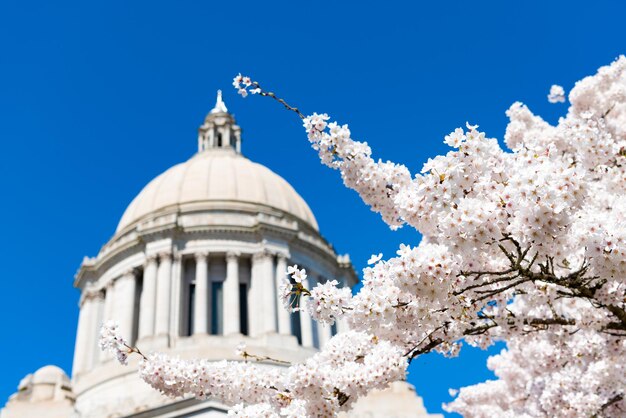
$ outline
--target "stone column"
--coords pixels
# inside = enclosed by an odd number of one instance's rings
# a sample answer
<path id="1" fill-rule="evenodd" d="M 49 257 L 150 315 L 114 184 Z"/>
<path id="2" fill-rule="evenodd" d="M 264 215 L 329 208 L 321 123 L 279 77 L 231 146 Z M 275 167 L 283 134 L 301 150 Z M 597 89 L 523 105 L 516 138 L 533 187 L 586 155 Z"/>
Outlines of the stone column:
<path id="1" fill-rule="evenodd" d="M 143 287 L 140 302 L 139 339 L 154 335 L 155 312 L 157 277 L 157 263 L 156 256 L 152 255 L 147 257 L 143 278 Z"/>
<path id="2" fill-rule="evenodd" d="M 181 302 L 182 278 L 183 271 L 182 266 L 182 256 L 179 254 L 174 254 L 174 261 L 172 267 L 172 287 L 170 302 L 170 336 L 180 336 L 180 326 Z"/>
<path id="3" fill-rule="evenodd" d="M 321 323 L 322 322 L 318 322 L 318 326 L 317 326 L 319 337 L 319 341 L 320 349 L 322 349 L 332 337 L 332 330 L 330 325 Z"/>
<path id="4" fill-rule="evenodd" d="M 115 281 L 111 281 L 107 283 L 105 292 L 104 297 L 104 308 L 103 321 L 105 322 L 109 320 L 115 320 L 114 314 L 115 310 Z"/>
<path id="5" fill-rule="evenodd" d="M 100 290 L 96 292 L 96 293 L 93 299 L 93 319 L 90 321 L 91 327 L 89 334 L 89 340 L 91 356 L 90 357 L 89 368 L 93 368 L 98 363 L 101 350 L 99 344 L 100 331 L 103 324 L 104 298 L 104 292 Z"/>
<path id="6" fill-rule="evenodd" d="M 110 320 L 117 320 L 114 313 L 115 311 L 115 282 L 109 281 L 106 286 L 106 292 L 105 290 L 104 300 L 103 323 Z M 107 349 L 107 351 L 101 350 L 99 354 L 99 358 L 101 362 L 102 362 L 113 357 Z"/>
<path id="7" fill-rule="evenodd" d="M 73 364 L 73 374 L 76 375 L 88 370 L 91 366 L 93 358 L 94 350 L 97 340 L 96 329 L 99 328 L 97 322 L 97 305 L 96 298 L 100 297 L 101 291 L 98 290 L 84 289 L 79 304 L 80 308 Z"/>
<path id="8" fill-rule="evenodd" d="M 159 254 L 160 261 L 158 266 L 157 279 L 156 306 L 155 325 L 155 335 L 160 336 L 165 336 L 169 335 L 170 305 L 171 279 L 172 262 L 171 261 L 171 253 L 167 252 Z"/>
<path id="9" fill-rule="evenodd" d="M 337 333 L 341 333 L 349 331 L 349 326 L 347 320 L 344 318 L 346 317 L 343 317 L 339 319 L 338 318 L 336 327 L 337 329 Z"/>
<path id="10" fill-rule="evenodd" d="M 300 318 L 301 332 L 302 346 L 307 347 L 313 347 L 314 345 L 313 334 L 312 319 L 310 315 L 304 310 L 299 310 Z M 302 283 L 305 288 L 310 289 L 309 279 L 305 279 Z"/>
<path id="11" fill-rule="evenodd" d="M 267 254 L 263 266 L 263 299 L 262 297 L 264 308 L 264 322 L 263 333 L 277 333 L 277 289 L 275 281 L 274 264 L 274 258 L 271 254 Z"/>
<path id="12" fill-rule="evenodd" d="M 278 330 L 280 334 L 287 335 L 292 335 L 291 322 L 291 313 L 285 308 L 277 292 L 277 297 Z M 276 289 L 279 289 L 282 281 L 286 279 L 287 263 L 285 256 L 281 254 L 277 255 L 276 274 Z"/>
<path id="13" fill-rule="evenodd" d="M 134 344 L 133 338 L 134 336 L 133 330 L 135 310 L 136 284 L 136 277 L 133 269 L 129 269 L 119 278 L 115 281 L 115 296 L 116 297 L 114 318 L 119 322 L 119 330 L 122 337 L 131 344 Z"/>
<path id="14" fill-rule="evenodd" d="M 87 337 L 87 326 L 89 313 L 88 312 L 88 304 L 82 295 L 79 304 L 79 313 L 76 336 L 72 370 L 74 376 L 80 374 L 85 368 L 86 341 Z"/>
<path id="15" fill-rule="evenodd" d="M 226 278 L 223 284 L 223 303 L 224 311 L 223 315 L 224 323 L 224 335 L 237 334 L 241 332 L 240 327 L 239 287 L 239 254 L 231 252 L 226 254 Z"/>
<path id="16" fill-rule="evenodd" d="M 255 333 L 251 333 L 252 336 L 263 334 L 276 332 L 276 291 L 273 270 L 273 258 L 270 253 L 262 252 L 257 254 L 253 257 L 252 282 L 253 294 L 256 299 L 254 306 L 256 310 L 252 312 L 257 318 Z"/>
<path id="17" fill-rule="evenodd" d="M 209 293 L 208 270 L 208 253 L 198 253 L 196 256 L 195 287 L 193 329 L 193 334 L 208 334 L 209 316 L 208 303 Z"/>

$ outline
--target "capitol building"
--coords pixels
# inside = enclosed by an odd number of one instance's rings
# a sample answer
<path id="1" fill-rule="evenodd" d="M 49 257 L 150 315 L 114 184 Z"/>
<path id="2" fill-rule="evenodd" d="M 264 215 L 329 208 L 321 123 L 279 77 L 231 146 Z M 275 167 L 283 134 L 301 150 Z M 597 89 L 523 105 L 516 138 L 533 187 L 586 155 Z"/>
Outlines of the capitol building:
<path id="1" fill-rule="evenodd" d="M 224 417 L 228 408 L 216 400 L 172 399 L 165 397 L 140 380 L 136 371 L 137 356 L 131 356 L 128 366 L 123 366 L 98 347 L 99 329 L 104 320 L 113 319 L 119 323 L 122 336 L 145 352 L 158 351 L 189 358 L 242 360 L 234 354 L 236 346 L 243 341 L 249 352 L 297 363 L 315 353 L 335 334 L 347 328 L 341 321 L 333 326 L 320 325 L 303 312 L 290 313 L 282 307 L 277 295 L 277 284 L 286 274 L 287 265 L 295 264 L 307 269 L 309 286 L 334 278 L 344 286 L 353 286 L 359 281 L 348 256 L 339 254 L 321 235 L 314 215 L 307 204 L 288 182 L 269 169 L 242 156 L 242 131 L 218 94 L 217 102 L 199 128 L 197 153 L 188 160 L 172 167 L 149 182 L 125 210 L 113 236 L 95 256 L 84 259 L 75 277 L 74 286 L 80 291 L 79 314 L 71 379 L 60 367 L 48 365 L 24 377 L 0 413 L 0 418 L 11 418 Z M 388 418 L 429 417 L 421 400 L 406 382 L 396 382 L 387 390 L 374 392 L 359 401 L 347 418 Z M 283 367 L 269 362 L 266 367 Z"/>

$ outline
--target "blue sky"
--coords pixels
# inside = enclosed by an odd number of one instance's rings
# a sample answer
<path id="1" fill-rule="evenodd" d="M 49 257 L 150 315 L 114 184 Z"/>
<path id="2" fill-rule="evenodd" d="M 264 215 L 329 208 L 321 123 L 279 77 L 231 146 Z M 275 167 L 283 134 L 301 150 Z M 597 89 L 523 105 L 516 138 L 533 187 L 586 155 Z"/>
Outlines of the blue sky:
<path id="1" fill-rule="evenodd" d="M 5 0 L 0 5 L 0 211 L 3 227 L 0 254 L 0 319 L 3 331 L 0 347 L 0 405 L 15 391 L 19 378 L 50 362 L 70 371 L 76 325 L 78 292 L 72 288 L 73 277 L 84 255 L 93 256 L 112 235 L 125 207 L 151 178 L 195 153 L 197 128 L 214 103 L 216 89 L 223 88 L 226 102 L 244 130 L 243 153 L 285 177 L 307 201 L 316 215 L 323 234 L 341 252 L 349 252 L 359 271 L 372 253 L 393 254 L 400 242 L 416 244 L 420 237 L 410 229 L 392 232 L 343 185 L 336 173 L 320 165 L 310 148 L 296 117 L 270 101 L 255 97 L 243 100 L 229 87 L 233 76 L 239 72 L 249 74 L 308 113 L 325 111 L 342 123 L 349 123 L 355 137 L 369 142 L 378 157 L 404 163 L 417 172 L 427 158 L 446 151 L 442 137 L 467 121 L 478 124 L 491 136 L 501 138 L 507 121 L 504 111 L 518 99 L 553 122 L 566 110 L 565 105 L 550 105 L 545 98 L 552 83 L 562 84 L 568 90 L 577 80 L 626 51 L 626 36 L 623 30 L 624 3 L 560 1 L 540 2 L 418 2 L 176 2 L 39 2 Z M 431 412 L 441 411 L 441 403 L 450 400 L 447 389 L 485 380 L 490 374 L 485 367 L 486 352 L 468 350 L 451 362 L 433 354 L 414 362 L 409 375 Z"/>

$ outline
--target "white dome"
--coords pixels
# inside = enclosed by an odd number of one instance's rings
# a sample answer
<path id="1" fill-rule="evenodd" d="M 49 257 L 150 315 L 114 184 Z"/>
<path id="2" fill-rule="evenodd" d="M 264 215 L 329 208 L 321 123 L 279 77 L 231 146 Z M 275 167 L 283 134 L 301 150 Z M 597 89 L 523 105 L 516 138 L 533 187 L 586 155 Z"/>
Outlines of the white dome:
<path id="1" fill-rule="evenodd" d="M 147 184 L 126 209 L 117 227 L 117 233 L 147 216 L 161 210 L 179 210 L 183 204 L 209 202 L 214 203 L 243 202 L 280 210 L 298 218 L 318 230 L 317 222 L 310 208 L 303 199 L 288 182 L 265 166 L 253 162 L 231 149 L 211 149 L 198 153 L 186 162 L 173 166 Z"/>
<path id="2" fill-rule="evenodd" d="M 61 380 L 65 383 L 69 383 L 69 379 L 63 370 L 56 366 L 52 365 L 47 365 L 37 370 L 33 375 L 33 384 L 55 384 Z"/>

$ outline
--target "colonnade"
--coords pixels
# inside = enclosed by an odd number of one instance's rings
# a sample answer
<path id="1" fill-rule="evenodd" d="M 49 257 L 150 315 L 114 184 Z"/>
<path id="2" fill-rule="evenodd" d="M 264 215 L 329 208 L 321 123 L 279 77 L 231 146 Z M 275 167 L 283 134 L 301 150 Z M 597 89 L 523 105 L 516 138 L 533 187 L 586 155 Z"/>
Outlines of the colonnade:
<path id="1" fill-rule="evenodd" d="M 108 359 L 109 355 L 100 351 L 98 345 L 99 328 L 104 320 L 113 319 L 119 323 L 121 335 L 132 344 L 153 339 L 164 338 L 167 346 L 172 336 L 184 335 L 181 325 L 184 314 L 183 309 L 184 281 L 182 257 L 192 257 L 195 262 L 195 291 L 193 295 L 193 320 L 192 335 L 205 335 L 211 333 L 211 278 L 209 274 L 209 264 L 214 255 L 202 250 L 193 254 L 173 256 L 171 252 L 162 252 L 156 255 L 148 255 L 142 267 L 125 271 L 122 275 L 109 282 L 101 289 L 85 288 L 81 296 L 74 364 L 74 374 L 81 373 Z M 287 258 L 283 255 L 262 251 L 242 256 L 251 259 L 251 272 L 247 297 L 243 298 L 239 293 L 241 288 L 240 253 L 232 252 L 214 254 L 225 259 L 226 272 L 222 282 L 222 300 L 221 327 L 223 335 L 241 334 L 240 301 L 247 303 L 247 334 L 252 337 L 274 333 L 292 336 L 292 314 L 283 308 L 277 293 L 278 285 L 285 275 L 287 268 Z M 315 347 L 314 329 L 311 318 L 305 311 L 298 314 L 301 342 L 304 347 Z M 317 346 L 322 347 L 332 336 L 331 327 L 317 324 Z M 142 281 L 137 276 L 139 271 L 143 271 Z"/>

